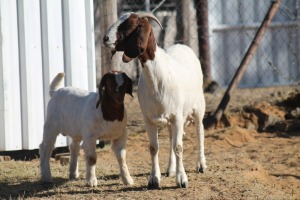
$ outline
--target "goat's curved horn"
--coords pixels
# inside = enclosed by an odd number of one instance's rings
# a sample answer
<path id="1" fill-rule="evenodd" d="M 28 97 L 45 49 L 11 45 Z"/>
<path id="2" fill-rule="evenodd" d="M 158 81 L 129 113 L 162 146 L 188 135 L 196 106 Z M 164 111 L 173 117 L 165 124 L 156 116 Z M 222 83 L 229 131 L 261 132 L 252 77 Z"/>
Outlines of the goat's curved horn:
<path id="1" fill-rule="evenodd" d="M 142 12 L 139 12 L 135 14 L 138 14 L 139 17 L 144 18 L 145 17 L 150 18 L 157 22 L 160 27 L 163 28 L 160 22 L 152 13 Z"/>

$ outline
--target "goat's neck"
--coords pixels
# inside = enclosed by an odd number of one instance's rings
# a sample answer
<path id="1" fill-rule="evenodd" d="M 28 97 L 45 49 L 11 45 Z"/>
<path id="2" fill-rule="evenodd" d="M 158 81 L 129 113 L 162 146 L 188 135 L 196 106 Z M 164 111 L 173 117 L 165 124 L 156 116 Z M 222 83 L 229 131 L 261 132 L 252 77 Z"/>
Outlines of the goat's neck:
<path id="1" fill-rule="evenodd" d="M 124 104 L 117 104 L 115 103 L 110 99 L 104 97 L 102 103 L 101 101 L 101 106 L 103 117 L 105 120 L 110 121 L 116 121 L 114 120 L 122 121 L 124 117 Z"/>
<path id="2" fill-rule="evenodd" d="M 154 53 L 154 58 L 153 60 L 149 59 L 145 61 L 145 60 L 139 58 L 140 61 L 142 66 L 143 73 L 144 79 L 147 85 L 152 88 L 154 89 L 158 89 L 159 85 L 160 84 L 165 80 L 167 80 L 167 66 L 161 66 L 167 64 L 163 61 L 164 59 L 162 58 L 165 53 L 164 50 L 161 49 L 156 46 L 156 50 Z"/>

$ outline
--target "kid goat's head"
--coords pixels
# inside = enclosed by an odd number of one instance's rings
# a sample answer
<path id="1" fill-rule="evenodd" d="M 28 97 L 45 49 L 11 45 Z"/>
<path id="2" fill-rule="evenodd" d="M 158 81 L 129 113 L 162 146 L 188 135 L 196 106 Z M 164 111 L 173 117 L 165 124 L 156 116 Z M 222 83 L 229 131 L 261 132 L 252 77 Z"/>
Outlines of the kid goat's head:
<path id="1" fill-rule="evenodd" d="M 122 60 L 126 63 L 130 62 L 133 59 L 138 57 L 143 62 L 150 59 L 153 60 L 155 55 L 154 53 L 156 49 L 156 44 L 151 25 L 148 21 L 148 18 L 155 20 L 158 24 L 162 27 L 159 21 L 153 14 L 147 13 L 127 13 L 120 17 L 119 20 L 112 25 L 104 36 L 103 41 L 105 46 L 110 48 L 113 56 L 116 51 L 122 51 L 124 52 Z"/>
<path id="2" fill-rule="evenodd" d="M 103 76 L 98 87 L 99 95 L 99 99 L 96 105 L 96 109 L 97 108 L 101 102 L 111 105 L 116 108 L 123 104 L 124 100 L 125 94 L 126 93 L 132 96 L 132 81 L 124 72 L 114 71 L 110 71 Z"/>

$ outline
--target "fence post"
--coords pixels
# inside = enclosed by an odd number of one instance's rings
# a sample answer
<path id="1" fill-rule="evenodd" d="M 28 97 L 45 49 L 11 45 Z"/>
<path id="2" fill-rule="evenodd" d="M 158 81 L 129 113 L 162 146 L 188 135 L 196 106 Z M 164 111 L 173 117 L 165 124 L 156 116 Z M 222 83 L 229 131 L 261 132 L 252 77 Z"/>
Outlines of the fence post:
<path id="1" fill-rule="evenodd" d="M 101 0 L 100 3 L 99 10 L 100 8 L 100 40 L 101 44 L 102 44 L 102 40 L 104 36 L 104 35 L 108 29 L 117 19 L 117 0 Z M 117 58 L 118 58 L 117 54 L 112 58 L 110 50 L 102 45 L 101 50 L 101 66 L 102 68 L 101 73 L 102 75 L 107 72 L 113 68 L 117 66 Z M 97 74 L 99 73 L 98 71 Z"/>
<path id="2" fill-rule="evenodd" d="M 195 0 L 197 17 L 198 37 L 199 53 L 199 57 L 202 67 L 204 79 L 204 85 L 205 87 L 209 85 L 212 81 L 211 69 L 210 54 L 209 34 L 208 19 L 208 5 L 207 0 Z"/>

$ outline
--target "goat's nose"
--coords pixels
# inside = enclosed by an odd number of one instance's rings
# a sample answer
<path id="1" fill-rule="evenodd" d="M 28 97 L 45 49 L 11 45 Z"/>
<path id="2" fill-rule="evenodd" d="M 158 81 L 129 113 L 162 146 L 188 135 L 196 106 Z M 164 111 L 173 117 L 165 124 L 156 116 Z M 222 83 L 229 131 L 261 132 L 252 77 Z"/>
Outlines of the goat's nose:
<path id="1" fill-rule="evenodd" d="M 103 42 L 107 42 L 109 39 L 109 37 L 108 36 L 104 36 L 103 41 Z"/>

